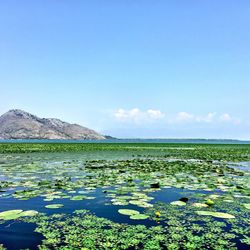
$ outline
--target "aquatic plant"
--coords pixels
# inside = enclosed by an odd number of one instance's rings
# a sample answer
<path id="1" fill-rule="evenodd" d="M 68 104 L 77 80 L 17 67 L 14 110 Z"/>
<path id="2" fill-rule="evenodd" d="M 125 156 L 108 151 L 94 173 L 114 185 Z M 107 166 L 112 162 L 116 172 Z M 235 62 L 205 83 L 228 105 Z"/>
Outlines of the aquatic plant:
<path id="1" fill-rule="evenodd" d="M 24 211 L 20 209 L 0 212 L 0 222 L 3 227 L 10 220 L 15 220 L 33 223 L 37 225 L 36 231 L 46 237 L 38 249 L 150 249 L 232 249 L 249 244 L 249 221 L 250 173 L 233 166 L 230 161 L 250 160 L 250 146 L 244 145 L 179 145 L 151 144 L 147 145 L 139 144 L 76 144 L 0 144 L 0 151 L 5 153 L 1 155 L 0 170 L 0 197 L 2 204 L 10 198 L 16 202 L 16 206 L 27 200 L 37 199 L 44 214 L 31 210 Z M 134 225 L 114 222 L 104 218 L 98 217 L 86 210 L 78 210 L 71 214 L 62 214 L 68 210 L 63 208 L 65 203 L 80 205 L 84 208 L 89 204 L 89 209 L 93 208 L 104 200 L 102 209 L 115 209 L 117 222 L 121 218 Z M 101 151 L 106 152 L 110 151 L 111 158 L 107 159 L 105 153 L 102 160 L 98 156 Z M 91 153 L 94 159 L 80 158 L 87 152 Z M 53 152 L 39 154 L 34 152 Z M 66 153 L 55 154 L 56 152 L 70 152 Z M 118 152 L 120 156 L 112 157 Z"/>
<path id="2" fill-rule="evenodd" d="M 125 215 L 131 216 L 134 215 L 139 214 L 139 212 L 135 210 L 129 209 L 120 209 L 119 208 L 118 213 Z"/>
<path id="3" fill-rule="evenodd" d="M 0 213 L 0 220 L 13 220 L 17 219 L 21 217 L 34 216 L 38 214 L 38 212 L 34 210 L 30 210 L 24 211 L 20 209 L 15 209 L 17 210 L 9 210 L 1 212 Z"/>
<path id="4" fill-rule="evenodd" d="M 44 206 L 49 209 L 57 209 L 63 207 L 63 204 L 51 204 Z"/>

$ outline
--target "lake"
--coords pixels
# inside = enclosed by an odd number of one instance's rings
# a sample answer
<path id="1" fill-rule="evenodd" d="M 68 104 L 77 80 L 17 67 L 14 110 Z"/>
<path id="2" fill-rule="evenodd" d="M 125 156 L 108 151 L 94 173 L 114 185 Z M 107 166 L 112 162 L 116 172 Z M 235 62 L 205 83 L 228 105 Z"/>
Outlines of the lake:
<path id="1" fill-rule="evenodd" d="M 0 178 L 1 182 L 0 193 L 1 206 L 0 211 L 0 249 L 138 249 L 249 249 L 249 211 L 250 149 L 250 145 L 231 145 L 169 144 L 159 143 L 95 144 L 48 144 L 44 142 L 43 144 L 0 144 Z"/>

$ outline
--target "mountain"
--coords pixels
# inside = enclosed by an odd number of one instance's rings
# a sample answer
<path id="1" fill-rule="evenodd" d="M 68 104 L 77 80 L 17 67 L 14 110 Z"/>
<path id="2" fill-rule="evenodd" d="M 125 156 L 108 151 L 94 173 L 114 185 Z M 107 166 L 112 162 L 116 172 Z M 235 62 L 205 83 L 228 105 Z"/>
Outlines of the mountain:
<path id="1" fill-rule="evenodd" d="M 106 139 L 106 137 L 100 134 L 95 131 L 77 124 L 72 124 L 53 118 L 40 118 L 36 116 L 19 109 L 13 109 L 4 114 L 0 118 L 0 139 L 56 139 L 79 140 L 99 140 Z"/>

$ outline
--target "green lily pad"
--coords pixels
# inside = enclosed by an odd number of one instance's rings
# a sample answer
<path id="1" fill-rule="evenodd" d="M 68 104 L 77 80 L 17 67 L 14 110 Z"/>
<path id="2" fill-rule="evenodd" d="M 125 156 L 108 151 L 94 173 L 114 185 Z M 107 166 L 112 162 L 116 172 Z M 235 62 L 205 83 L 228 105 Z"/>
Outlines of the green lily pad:
<path id="1" fill-rule="evenodd" d="M 71 200 L 82 200 L 86 199 L 86 196 L 82 195 L 79 195 L 71 197 L 70 201 Z"/>
<path id="2" fill-rule="evenodd" d="M 22 216 L 19 214 L 14 214 L 10 215 L 7 215 L 3 217 L 0 217 L 0 219 L 5 220 L 12 220 L 20 218 Z"/>
<path id="3" fill-rule="evenodd" d="M 244 204 L 243 204 L 246 209 L 250 209 L 250 203 L 246 203 Z"/>
<path id="4" fill-rule="evenodd" d="M 145 202 L 144 202 L 139 205 L 137 206 L 144 208 L 149 208 L 153 207 L 153 205 L 149 203 Z"/>
<path id="5" fill-rule="evenodd" d="M 24 211 L 19 214 L 22 216 L 34 216 L 38 214 L 38 211 L 32 210 L 26 210 L 28 211 Z"/>
<path id="6" fill-rule="evenodd" d="M 29 210 L 25 211 L 21 210 L 9 210 L 7 211 L 1 212 L 0 215 L 0 219 L 5 220 L 12 220 L 17 219 L 21 217 L 28 216 L 33 216 L 37 214 L 38 214 L 38 212 L 34 210 Z"/>
<path id="7" fill-rule="evenodd" d="M 114 205 L 118 205 L 123 206 L 128 205 L 128 202 L 127 202 L 123 200 L 119 200 L 113 199 L 112 204 Z"/>
<path id="8" fill-rule="evenodd" d="M 55 209 L 63 207 L 63 204 L 51 204 L 44 206 L 49 209 Z"/>
<path id="9" fill-rule="evenodd" d="M 20 215 L 23 210 L 9 210 L 7 211 L 1 212 L 0 215 L 0 219 L 3 220 L 13 220 L 18 218 L 22 216 Z"/>
<path id="10" fill-rule="evenodd" d="M 0 219 L 4 217 L 14 215 L 19 214 L 24 211 L 22 210 L 16 209 L 18 210 L 9 210 L 1 212 L 0 213 Z"/>
<path id="11" fill-rule="evenodd" d="M 214 205 L 214 201 L 210 199 L 208 199 L 205 203 L 210 206 Z"/>
<path id="12" fill-rule="evenodd" d="M 234 201 L 229 199 L 225 199 L 224 202 L 231 203 L 235 202 Z"/>
<path id="13" fill-rule="evenodd" d="M 195 212 L 199 215 L 208 216 L 212 216 L 217 218 L 232 219 L 236 217 L 232 215 L 227 213 L 219 212 L 202 211 L 201 211 L 197 211 Z"/>
<path id="14" fill-rule="evenodd" d="M 133 205 L 140 205 L 142 202 L 138 200 L 130 200 L 129 203 Z"/>
<path id="15" fill-rule="evenodd" d="M 125 215 L 131 216 L 134 215 L 139 214 L 139 212 L 135 210 L 129 209 L 120 209 L 119 208 L 118 213 Z"/>
<path id="16" fill-rule="evenodd" d="M 208 207 L 208 205 L 203 203 L 193 203 L 192 206 L 197 207 Z"/>
<path id="17" fill-rule="evenodd" d="M 89 192 L 85 191 L 82 190 L 77 192 L 80 194 L 85 194 Z"/>
<path id="18" fill-rule="evenodd" d="M 131 215 L 130 218 L 130 219 L 137 220 L 143 220 L 149 218 L 149 216 L 144 214 L 133 214 L 135 215 Z"/>
<path id="19" fill-rule="evenodd" d="M 144 201 L 145 200 L 133 200 L 129 201 L 130 204 L 145 208 L 153 207 L 153 205 Z"/>
<path id="20" fill-rule="evenodd" d="M 181 201 L 174 201 L 169 204 L 173 205 L 180 206 L 184 206 L 187 204 L 185 202 Z"/>

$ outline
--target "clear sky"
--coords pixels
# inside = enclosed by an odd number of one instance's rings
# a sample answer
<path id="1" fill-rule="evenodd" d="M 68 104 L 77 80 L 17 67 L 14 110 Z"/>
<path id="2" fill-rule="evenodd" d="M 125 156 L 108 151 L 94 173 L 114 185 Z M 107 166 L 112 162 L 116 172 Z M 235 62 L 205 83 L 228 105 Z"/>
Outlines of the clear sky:
<path id="1" fill-rule="evenodd" d="M 12 108 L 19 108 L 42 117 L 56 117 L 66 121 L 91 127 L 103 133 L 119 137 L 139 137 L 150 138 L 154 137 L 183 138 L 229 138 L 250 139 L 250 0 L 177 0 L 173 1 L 161 0 L 71 0 L 1 0 L 0 7 L 0 114 Z"/>

